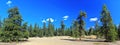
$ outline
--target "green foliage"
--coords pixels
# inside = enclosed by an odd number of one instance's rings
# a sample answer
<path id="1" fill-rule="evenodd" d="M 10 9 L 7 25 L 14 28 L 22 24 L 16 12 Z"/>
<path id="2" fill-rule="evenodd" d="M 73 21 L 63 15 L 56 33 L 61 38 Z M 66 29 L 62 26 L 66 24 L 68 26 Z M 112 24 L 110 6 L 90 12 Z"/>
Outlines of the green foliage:
<path id="1" fill-rule="evenodd" d="M 49 37 L 54 36 L 54 25 L 52 25 L 52 21 L 51 23 L 50 18 L 48 24 L 48 29 L 47 36 L 51 36 Z"/>
<path id="2" fill-rule="evenodd" d="M 30 35 L 28 36 L 33 37 L 43 37 L 44 35 L 44 30 L 40 28 L 38 24 L 36 24 L 35 23 L 34 28 L 31 24 L 28 28 L 28 30 Z"/>
<path id="3" fill-rule="evenodd" d="M 58 30 L 57 28 L 54 32 L 54 36 L 58 36 Z"/>
<path id="4" fill-rule="evenodd" d="M 30 25 L 28 28 L 30 38 L 31 37 L 34 35 L 32 35 L 33 33 L 33 28 L 31 24 Z"/>
<path id="5" fill-rule="evenodd" d="M 68 28 L 64 31 L 66 37 L 67 36 L 71 36 L 72 35 L 71 32 L 70 28 Z"/>
<path id="6" fill-rule="evenodd" d="M 25 21 L 25 23 L 22 23 L 23 20 L 17 7 L 12 8 L 8 10 L 8 18 L 5 18 L 2 23 L 1 18 L 0 21 L 0 40 L 4 42 L 8 42 L 19 41 L 24 39 L 28 39 L 30 37 L 40 37 L 47 36 L 45 37 L 58 36 L 71 36 L 75 38 L 79 38 L 80 36 L 80 38 L 85 35 L 97 35 L 98 38 L 104 37 L 107 40 L 105 41 L 113 42 L 111 41 L 116 41 L 116 39 L 120 39 L 120 25 L 118 26 L 118 30 L 117 28 L 113 23 L 110 13 L 107 9 L 106 5 L 104 5 L 102 10 L 100 20 L 102 23 L 101 27 L 100 25 L 99 27 L 98 22 L 97 20 L 95 26 L 94 30 L 93 28 L 88 29 L 90 30 L 89 31 L 85 31 L 85 23 L 84 19 L 86 16 L 86 12 L 82 11 L 80 13 L 77 19 L 73 22 L 72 26 L 66 29 L 65 26 L 64 21 L 61 21 L 60 28 L 55 28 L 50 19 L 49 19 L 47 27 L 45 22 L 44 21 L 43 26 L 42 28 L 38 26 L 40 25 L 36 24 L 34 26 L 30 25 L 28 28 L 27 24 L 28 25 Z"/>
<path id="7" fill-rule="evenodd" d="M 23 36 L 24 38 L 28 39 L 30 34 L 29 35 L 29 31 L 25 30 L 27 31 L 24 31 Z"/>
<path id="8" fill-rule="evenodd" d="M 37 37 L 39 32 L 39 27 L 36 23 L 34 26 L 33 33 L 33 37 Z"/>
<path id="9" fill-rule="evenodd" d="M 98 37 L 96 38 L 101 38 L 103 33 L 99 30 L 103 30 L 99 28 L 101 28 L 101 25 L 100 27 L 97 20 L 95 23 L 94 32 L 93 30 L 93 35 L 96 35 Z"/>
<path id="10" fill-rule="evenodd" d="M 23 31 L 23 37 L 27 39 L 29 38 L 29 32 L 27 28 L 28 27 L 27 24 L 28 23 L 24 23 L 22 27 Z"/>
<path id="11" fill-rule="evenodd" d="M 0 18 L 0 31 L 2 27 L 2 22 Z"/>
<path id="12" fill-rule="evenodd" d="M 15 8 L 10 8 L 12 9 L 8 10 L 8 14 L 9 12 L 8 19 L 7 17 L 4 21 L 4 23 L 1 35 L 0 34 L 1 38 L 0 37 L 1 41 L 6 42 L 18 41 L 23 39 L 24 38 L 26 37 L 24 36 L 28 36 L 23 34 L 27 34 L 22 31 L 26 31 L 22 28 L 21 23 L 22 25 L 22 18 L 17 7 L 13 7 Z"/>
<path id="13" fill-rule="evenodd" d="M 94 31 L 92 27 L 89 29 L 88 35 L 93 35 L 93 31 Z"/>
<path id="14" fill-rule="evenodd" d="M 79 25 L 79 32 L 80 34 L 79 35 L 80 37 L 85 35 L 85 27 L 84 29 L 85 24 L 84 20 L 82 19 L 86 17 L 86 13 L 82 11 L 81 10 L 79 17 L 77 18 Z"/>
<path id="15" fill-rule="evenodd" d="M 120 41 L 120 25 L 119 23 L 118 30 L 118 38 Z"/>
<path id="16" fill-rule="evenodd" d="M 111 24 L 113 23 L 109 24 L 108 28 L 109 26 L 109 30 L 107 36 L 108 36 L 107 41 L 114 42 L 112 41 L 116 41 L 117 37 L 117 33 L 113 24 Z"/>
<path id="17" fill-rule="evenodd" d="M 102 32 L 105 32 L 103 34 L 105 37 L 106 41 L 111 41 L 109 42 L 115 41 L 117 36 L 117 31 L 116 33 L 115 28 L 112 22 L 112 19 L 110 13 L 107 9 L 106 5 L 104 5 L 103 8 L 101 15 L 101 21 L 103 25 L 102 26 L 102 30 L 103 28 Z"/>
<path id="18" fill-rule="evenodd" d="M 64 37 L 65 33 L 65 28 L 64 21 L 61 21 L 61 28 L 60 35 L 62 36 L 63 35 Z"/>
<path id="19" fill-rule="evenodd" d="M 43 25 L 43 30 L 42 28 L 43 32 L 43 36 L 47 36 L 47 32 L 48 32 L 46 25 L 46 22 L 44 22 Z"/>
<path id="20" fill-rule="evenodd" d="M 79 25 L 78 21 L 74 21 L 73 25 L 72 36 L 72 37 L 79 38 L 80 37 L 79 33 L 80 35 L 79 29 Z"/>

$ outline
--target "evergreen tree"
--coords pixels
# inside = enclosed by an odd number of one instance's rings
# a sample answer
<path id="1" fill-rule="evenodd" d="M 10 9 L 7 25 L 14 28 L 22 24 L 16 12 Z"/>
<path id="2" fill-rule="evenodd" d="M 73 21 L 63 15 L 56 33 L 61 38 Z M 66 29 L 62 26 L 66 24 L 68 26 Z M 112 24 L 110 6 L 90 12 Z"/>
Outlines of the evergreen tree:
<path id="1" fill-rule="evenodd" d="M 2 32 L 2 27 L 3 29 L 2 25 L 2 22 L 0 17 L 0 35 Z"/>
<path id="2" fill-rule="evenodd" d="M 67 30 L 65 30 L 65 36 L 71 36 L 71 32 L 70 28 L 67 28 Z"/>
<path id="3" fill-rule="evenodd" d="M 81 10 L 79 17 L 77 18 L 79 25 L 79 31 L 80 35 L 79 33 L 80 37 L 80 41 L 81 40 L 81 36 L 84 36 L 85 34 L 85 28 L 84 30 L 85 23 L 83 19 L 85 16 L 86 18 L 86 13 L 82 11 Z"/>
<path id="4" fill-rule="evenodd" d="M 2 22 L 0 17 L 0 30 L 2 27 Z"/>
<path id="5" fill-rule="evenodd" d="M 38 37 L 39 33 L 38 35 L 39 31 L 39 26 L 35 23 L 33 30 L 33 37 Z"/>
<path id="6" fill-rule="evenodd" d="M 50 19 L 49 18 L 48 27 L 48 31 L 47 36 L 54 36 L 54 28 Z"/>
<path id="7" fill-rule="evenodd" d="M 61 21 L 61 31 L 60 35 L 62 36 L 66 35 L 65 34 L 64 28 L 65 29 L 64 21 Z"/>
<path id="8" fill-rule="evenodd" d="M 2 27 L 2 22 L 0 18 L 0 30 Z"/>
<path id="9" fill-rule="evenodd" d="M 61 36 L 61 28 L 58 28 L 58 36 Z"/>
<path id="10" fill-rule="evenodd" d="M 32 33 L 33 35 L 33 28 L 31 24 L 30 25 L 28 28 L 30 38 L 31 37 L 33 37 Z"/>
<path id="11" fill-rule="evenodd" d="M 27 39 L 29 38 L 29 33 L 27 23 L 26 21 L 23 25 L 22 29 L 24 33 L 24 36 L 23 37 Z"/>
<path id="12" fill-rule="evenodd" d="M 76 20 L 72 21 L 72 26 L 70 27 L 71 31 L 71 37 L 75 37 L 74 31 L 75 27 L 74 29 L 75 25 L 75 21 Z"/>
<path id="13" fill-rule="evenodd" d="M 45 36 L 44 35 L 44 30 L 40 28 L 39 29 L 38 36 L 41 37 Z"/>
<path id="14" fill-rule="evenodd" d="M 52 36 L 54 36 L 55 28 L 53 24 L 52 24 L 51 28 L 52 27 L 51 31 L 52 29 Z"/>
<path id="15" fill-rule="evenodd" d="M 115 30 L 115 28 L 112 22 L 112 17 L 111 19 L 110 13 L 107 9 L 106 5 L 104 5 L 103 8 L 101 15 L 102 28 L 104 30 L 101 30 L 105 33 L 104 34 L 106 41 L 115 41 L 116 40 L 116 36 L 117 34 Z"/>
<path id="16" fill-rule="evenodd" d="M 117 25 L 114 24 L 115 32 L 117 33 L 116 36 L 116 40 L 119 40 L 118 33 L 118 29 Z"/>
<path id="17" fill-rule="evenodd" d="M 96 21 L 95 24 L 95 29 L 93 33 L 93 34 L 97 36 L 97 38 L 100 38 L 100 34 L 101 36 L 100 31 L 100 27 L 98 23 L 98 21 Z"/>
<path id="18" fill-rule="evenodd" d="M 59 34 L 58 29 L 56 29 L 54 33 L 54 36 L 58 36 Z"/>
<path id="19" fill-rule="evenodd" d="M 80 37 L 79 33 L 80 35 L 79 29 L 79 25 L 78 21 L 74 21 L 73 25 L 72 36 L 72 37 L 79 38 Z"/>
<path id="20" fill-rule="evenodd" d="M 89 30 L 88 35 L 93 35 L 94 28 L 93 30 L 92 26 Z"/>
<path id="21" fill-rule="evenodd" d="M 46 36 L 47 36 L 47 32 L 48 32 L 46 25 L 46 22 L 44 22 L 43 25 L 43 35 Z"/>
<path id="22" fill-rule="evenodd" d="M 69 30 L 70 28 L 70 36 L 74 35 L 73 34 L 73 26 L 70 26 Z"/>
<path id="23" fill-rule="evenodd" d="M 118 30 L 118 38 L 120 41 L 120 25 L 119 23 Z"/>
<path id="24" fill-rule="evenodd" d="M 22 24 L 22 18 L 17 7 L 15 7 L 8 10 L 8 12 L 9 16 L 8 14 L 8 18 L 5 19 L 4 24 L 3 31 L 1 35 L 1 40 L 4 42 L 17 41 L 22 40 L 20 39 L 26 38 L 24 36 L 24 32 L 23 32 L 21 24 Z"/>

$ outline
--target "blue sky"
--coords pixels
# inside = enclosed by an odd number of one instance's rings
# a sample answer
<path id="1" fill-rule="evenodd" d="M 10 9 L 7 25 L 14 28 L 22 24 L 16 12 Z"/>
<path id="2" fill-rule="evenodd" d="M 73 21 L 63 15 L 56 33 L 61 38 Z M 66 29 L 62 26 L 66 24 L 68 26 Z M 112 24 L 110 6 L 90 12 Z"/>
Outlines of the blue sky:
<path id="1" fill-rule="evenodd" d="M 112 19 L 113 17 L 114 24 L 118 25 L 120 22 L 120 17 L 119 19 L 120 15 L 120 0 L 0 0 L 0 18 L 2 18 L 2 19 L 7 17 L 8 14 L 7 11 L 9 8 L 16 6 L 18 7 L 21 14 L 24 20 L 24 22 L 28 22 L 28 24 L 33 24 L 38 23 L 42 28 L 43 22 L 42 24 L 43 19 L 45 23 L 45 20 L 47 24 L 47 19 L 50 18 L 53 22 L 53 23 L 56 27 L 60 27 L 60 23 L 63 19 L 64 21 L 64 22 L 67 28 L 68 27 L 72 24 L 72 21 L 77 18 L 80 13 L 81 10 L 86 12 L 87 14 L 87 18 L 85 18 L 86 25 L 86 29 L 92 26 L 94 26 L 94 21 L 100 18 L 101 13 L 103 4 L 106 4 L 108 9 L 111 13 Z M 91 20 L 93 21 L 90 21 Z"/>

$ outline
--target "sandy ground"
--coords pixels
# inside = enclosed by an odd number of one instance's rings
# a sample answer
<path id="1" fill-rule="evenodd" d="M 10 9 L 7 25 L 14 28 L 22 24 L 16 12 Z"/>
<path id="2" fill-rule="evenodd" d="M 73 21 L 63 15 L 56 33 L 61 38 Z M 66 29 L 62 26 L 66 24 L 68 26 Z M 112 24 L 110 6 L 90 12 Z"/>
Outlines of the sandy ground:
<path id="1" fill-rule="evenodd" d="M 76 40 L 68 36 L 56 36 L 54 37 L 45 37 L 41 38 L 37 37 L 29 38 L 28 41 L 16 43 L 0 43 L 0 45 L 120 45 L 120 41 L 114 42 L 113 43 L 107 42 L 109 43 L 105 42 L 100 42 L 104 40 L 102 40 L 98 39 L 100 40 L 96 39 L 98 40 L 94 39 L 83 39 L 82 41 Z"/>

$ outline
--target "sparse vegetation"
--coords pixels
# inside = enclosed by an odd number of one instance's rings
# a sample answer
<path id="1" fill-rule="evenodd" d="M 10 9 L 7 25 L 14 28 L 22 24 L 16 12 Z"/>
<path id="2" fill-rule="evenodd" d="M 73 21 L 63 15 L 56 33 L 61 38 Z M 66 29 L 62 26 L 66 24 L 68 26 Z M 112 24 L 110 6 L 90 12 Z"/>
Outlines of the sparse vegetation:
<path id="1" fill-rule="evenodd" d="M 66 27 L 63 20 L 62 22 L 61 20 L 60 28 L 56 28 L 49 19 L 48 26 L 45 21 L 43 24 L 43 27 L 41 27 L 37 24 L 38 23 L 34 24 L 34 27 L 31 23 L 28 27 L 28 23 L 27 22 L 23 22 L 23 20 L 18 8 L 16 7 L 11 8 L 8 10 L 8 14 L 9 14 L 7 18 L 6 18 L 2 21 L 1 19 L 0 22 L 0 40 L 4 42 L 15 42 L 13 41 L 17 42 L 24 39 L 28 39 L 30 37 L 46 37 L 61 36 L 70 36 L 75 38 L 79 38 L 81 40 L 82 37 L 90 35 L 96 35 L 98 40 L 98 38 L 102 38 L 107 39 L 104 41 L 112 42 L 118 40 L 116 39 L 120 39 L 120 25 L 117 27 L 115 26 L 111 17 L 110 12 L 107 8 L 106 5 L 104 5 L 102 10 L 101 15 L 100 22 L 101 20 L 102 25 L 98 25 L 98 23 L 96 20 L 95 26 L 93 29 L 92 27 L 87 31 L 85 28 L 85 23 L 84 18 L 86 18 L 87 14 L 86 16 L 86 12 L 82 11 L 80 11 L 80 13 L 77 18 L 78 19 L 75 19 L 70 27 Z M 96 44 L 98 45 L 97 42 Z"/>

